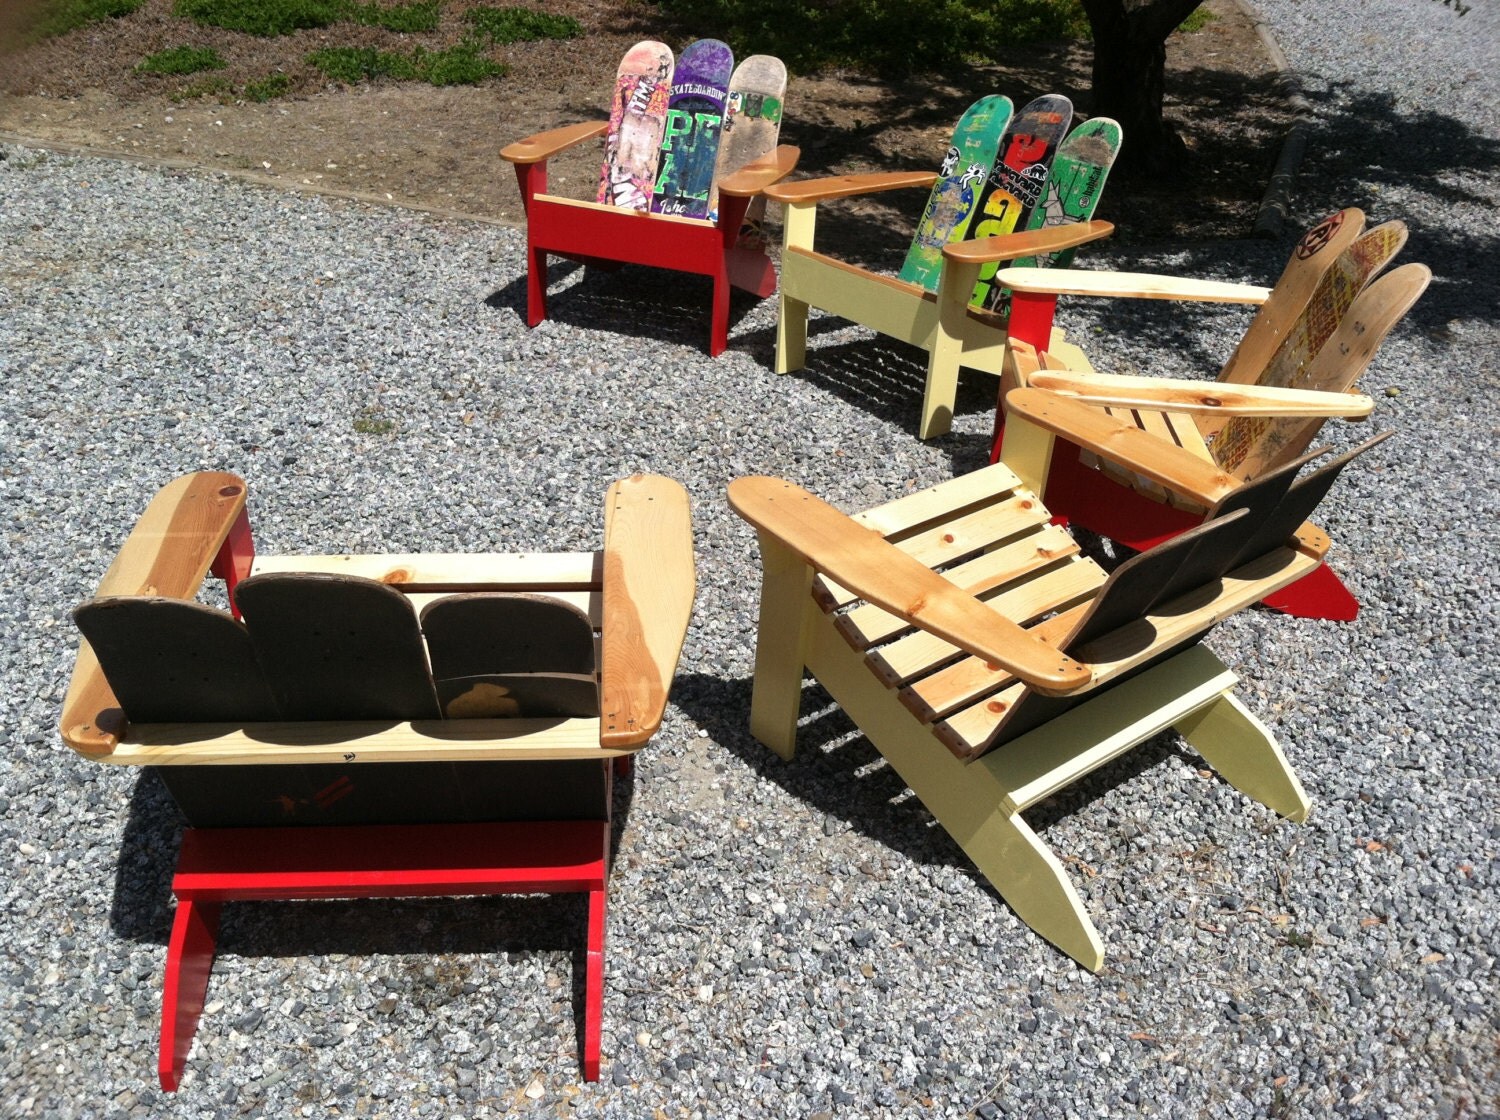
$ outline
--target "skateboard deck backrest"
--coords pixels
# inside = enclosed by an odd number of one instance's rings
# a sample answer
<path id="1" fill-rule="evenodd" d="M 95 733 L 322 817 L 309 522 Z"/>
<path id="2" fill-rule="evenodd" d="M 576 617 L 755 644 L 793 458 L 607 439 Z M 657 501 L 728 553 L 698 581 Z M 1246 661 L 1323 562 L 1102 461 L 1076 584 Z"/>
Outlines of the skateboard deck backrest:
<path id="1" fill-rule="evenodd" d="M 712 190 L 734 57 L 728 45 L 716 39 L 702 39 L 689 44 L 680 55 L 673 73 L 655 189 L 651 202 L 651 212 L 706 219 L 711 208 Z"/>
<path id="2" fill-rule="evenodd" d="M 635 44 L 621 60 L 615 80 L 596 201 L 629 209 L 647 211 L 655 187 L 674 65 L 673 53 L 665 44 L 648 40 Z"/>
<path id="3" fill-rule="evenodd" d="M 422 616 L 422 628 L 405 595 L 375 580 L 322 574 L 270 573 L 242 580 L 234 594 L 245 621 L 195 602 L 157 597 L 103 597 L 84 604 L 73 612 L 128 720 L 145 723 L 249 722 L 518 717 L 590 717 L 599 715 L 596 641 L 590 617 L 572 605 L 544 595 L 493 593 L 448 596 L 431 602 Z"/>

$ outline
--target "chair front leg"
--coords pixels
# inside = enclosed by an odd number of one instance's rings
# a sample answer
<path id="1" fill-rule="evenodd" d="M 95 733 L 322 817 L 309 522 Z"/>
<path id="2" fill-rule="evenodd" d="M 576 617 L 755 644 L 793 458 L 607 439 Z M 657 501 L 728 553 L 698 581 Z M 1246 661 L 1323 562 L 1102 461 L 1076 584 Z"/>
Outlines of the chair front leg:
<path id="1" fill-rule="evenodd" d="M 810 613 L 818 609 L 809 592 L 813 573 L 806 563 L 772 536 L 762 533 L 760 539 L 763 572 L 751 707 L 750 729 L 753 737 L 788 761 L 794 754 L 803 675 L 810 630 Z"/>

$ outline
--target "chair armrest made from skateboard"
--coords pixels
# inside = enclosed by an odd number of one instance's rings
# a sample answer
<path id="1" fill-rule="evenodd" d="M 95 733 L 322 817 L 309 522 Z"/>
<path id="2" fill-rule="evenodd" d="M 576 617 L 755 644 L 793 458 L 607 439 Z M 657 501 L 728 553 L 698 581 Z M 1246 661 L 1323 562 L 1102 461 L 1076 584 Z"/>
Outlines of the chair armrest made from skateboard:
<path id="1" fill-rule="evenodd" d="M 1006 395 L 1004 403 L 1008 425 L 1017 419 L 1042 429 L 1208 507 L 1241 484 L 1239 479 L 1187 450 L 1109 414 L 1098 407 L 1055 392 L 1034 388 L 1016 388 Z"/>
<path id="2" fill-rule="evenodd" d="M 1063 295 L 1077 295 L 1119 298 L 1139 298 L 1262 305 L 1269 297 L 1271 289 L 1251 285 L 1140 273 L 1094 271 L 1090 270 L 1013 267 L 996 272 L 994 283 L 1018 292 Z"/>
<path id="3" fill-rule="evenodd" d="M 773 152 L 743 166 L 720 182 L 719 193 L 739 197 L 754 197 L 793 171 L 800 157 L 800 148 L 789 145 L 781 145 Z"/>
<path id="4" fill-rule="evenodd" d="M 945 258 L 964 263 L 979 264 L 1043 255 L 1058 252 L 1110 236 L 1115 228 L 1112 222 L 1092 220 L 1030 231 L 1017 232 L 948 243 L 942 248 Z M 1050 273 L 1050 269 L 1037 270 Z"/>
<path id="5" fill-rule="evenodd" d="M 235 475 L 222 472 L 200 472 L 182 476 L 161 488 L 142 514 L 98 585 L 96 597 L 145 595 L 186 599 L 194 597 L 245 506 L 245 482 Z M 62 707 L 61 734 L 68 746 L 86 756 L 99 757 L 112 752 L 124 727 L 124 716 L 87 640 L 80 639 L 73 675 Z"/>
<path id="6" fill-rule="evenodd" d="M 1050 391 L 1094 405 L 1167 411 L 1186 414 L 1252 417 L 1339 417 L 1362 420 L 1374 410 L 1374 399 L 1356 392 L 1328 392 L 1291 388 L 1229 384 L 1214 382 L 1056 370 L 1040 370 L 1029 375 L 1028 383 L 1031 388 Z"/>
<path id="7" fill-rule="evenodd" d="M 818 572 L 823 573 L 853 593 L 929 633 L 1005 669 L 1034 687 L 1061 694 L 1080 690 L 1091 684 L 1091 671 L 1027 631 L 864 526 L 794 484 L 775 477 L 751 476 L 736 479 L 729 485 L 729 504 L 766 539 L 773 538 Z"/>
<path id="8" fill-rule="evenodd" d="M 536 134 L 508 145 L 500 151 L 500 158 L 514 164 L 530 164 L 542 162 L 567 149 L 604 133 L 609 123 L 601 121 L 580 123 L 564 126 Z"/>
<path id="9" fill-rule="evenodd" d="M 637 748 L 645 744 L 661 725 L 669 690 L 690 620 L 695 588 L 691 517 L 687 493 L 678 482 L 664 477 L 638 474 L 612 484 L 606 499 L 603 559 L 600 746 L 610 748 Z"/>
<path id="10" fill-rule="evenodd" d="M 785 204 L 807 203 L 915 187 L 930 187 L 937 179 L 937 172 L 874 172 L 781 183 L 765 189 L 766 197 Z"/>

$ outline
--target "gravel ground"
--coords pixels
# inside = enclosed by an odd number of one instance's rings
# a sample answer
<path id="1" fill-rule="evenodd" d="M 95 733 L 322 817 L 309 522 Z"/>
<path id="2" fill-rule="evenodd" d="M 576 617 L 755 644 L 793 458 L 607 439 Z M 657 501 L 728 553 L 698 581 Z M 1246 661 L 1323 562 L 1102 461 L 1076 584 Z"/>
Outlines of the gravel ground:
<path id="1" fill-rule="evenodd" d="M 1243 677 L 1242 696 L 1279 736 L 1315 803 L 1307 825 L 1285 823 L 1209 774 L 1178 738 L 1162 736 L 1031 817 L 1070 863 L 1109 952 L 1104 972 L 1087 974 L 1025 929 L 841 715 L 813 690 L 798 760 L 777 762 L 746 734 L 757 565 L 752 534 L 726 508 L 723 486 L 739 473 L 781 473 L 852 510 L 981 465 L 993 385 L 966 385 L 955 434 L 924 447 L 912 437 L 921 383 L 915 356 L 823 322 L 807 375 L 772 376 L 773 306 L 741 302 L 730 353 L 704 357 L 705 290 L 628 270 L 570 285 L 541 329 L 523 327 L 522 239 L 516 232 L 103 161 L 0 147 L 0 506 L 4 516 L 0 840 L 5 862 L 0 1116 L 1094 1116 L 1465 1117 L 1500 1113 L 1493 911 L 1497 900 L 1493 643 L 1496 589 L 1496 241 L 1500 4 L 1476 0 L 1466 17 L 1426 0 L 1258 1 L 1318 111 L 1291 224 L 1300 227 L 1344 203 L 1413 225 L 1407 258 L 1429 262 L 1438 279 L 1366 376 L 1392 439 L 1347 474 L 1320 514 L 1364 613 L 1350 626 L 1246 612 L 1208 642 Z M 572 1011 L 581 908 L 571 899 L 231 906 L 201 1028 L 181 1092 L 164 1096 L 152 1078 L 177 824 L 156 779 L 75 759 L 54 731 L 76 640 L 66 612 L 89 592 L 151 490 L 192 468 L 231 469 L 246 477 L 264 552 L 593 548 L 607 481 L 638 469 L 674 474 L 693 492 L 699 561 L 698 607 L 666 724 L 619 798 L 623 825 L 611 890 L 603 1081 L 579 1085 Z M 1243 310 L 1072 306 L 1066 317 L 1105 368 L 1212 374 L 1244 324 Z M 1090 263 L 1271 282 L 1290 248 L 1286 239 L 1094 253 Z M 1370 429 L 1330 426 L 1341 443 Z"/>

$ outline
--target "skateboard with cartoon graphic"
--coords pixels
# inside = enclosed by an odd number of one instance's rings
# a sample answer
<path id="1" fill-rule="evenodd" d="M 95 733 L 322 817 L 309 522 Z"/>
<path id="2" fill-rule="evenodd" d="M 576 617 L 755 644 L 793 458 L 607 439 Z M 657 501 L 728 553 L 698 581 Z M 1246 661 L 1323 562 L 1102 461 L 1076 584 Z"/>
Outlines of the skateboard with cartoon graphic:
<path id="1" fill-rule="evenodd" d="M 1002 134 L 1013 113 L 1013 104 L 1007 96 L 989 95 L 972 104 L 958 122 L 899 275 L 902 281 L 919 284 L 928 291 L 936 291 L 941 273 L 943 245 L 962 236 L 968 224 L 976 200 L 996 160 Z"/>

